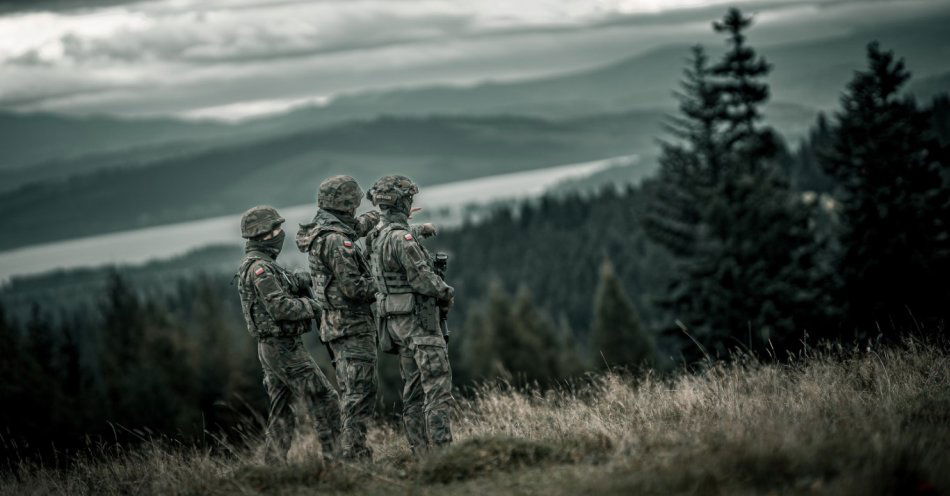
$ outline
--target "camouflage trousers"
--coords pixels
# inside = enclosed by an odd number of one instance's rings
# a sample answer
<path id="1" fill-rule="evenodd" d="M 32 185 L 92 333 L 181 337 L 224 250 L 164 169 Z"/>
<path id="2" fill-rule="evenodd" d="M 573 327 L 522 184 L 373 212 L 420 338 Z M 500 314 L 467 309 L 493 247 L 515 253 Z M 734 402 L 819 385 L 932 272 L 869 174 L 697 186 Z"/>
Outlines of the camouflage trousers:
<path id="1" fill-rule="evenodd" d="M 367 425 L 373 416 L 378 386 L 376 374 L 377 360 L 375 334 L 362 334 L 360 335 L 342 337 L 329 342 L 336 359 L 337 382 L 340 388 L 342 429 L 341 440 L 341 457 L 353 459 L 371 459 L 372 451 L 366 444 Z"/>
<path id="2" fill-rule="evenodd" d="M 414 454 L 422 455 L 432 447 L 445 445 L 452 441 L 451 421 L 450 416 L 454 400 L 451 393 L 452 379 L 446 344 L 442 336 L 412 336 L 405 339 L 394 339 L 399 351 L 400 372 L 403 382 L 402 400 L 403 404 L 403 420 L 408 441 Z"/>
<path id="3" fill-rule="evenodd" d="M 298 418 L 312 419 L 324 456 L 335 454 L 335 445 L 340 429 L 339 406 L 338 394 L 304 346 L 302 337 L 291 337 L 273 337 L 259 341 L 258 354 L 264 373 L 264 384 L 270 403 L 266 433 L 266 456 L 269 461 L 283 461 L 292 442 Z"/>

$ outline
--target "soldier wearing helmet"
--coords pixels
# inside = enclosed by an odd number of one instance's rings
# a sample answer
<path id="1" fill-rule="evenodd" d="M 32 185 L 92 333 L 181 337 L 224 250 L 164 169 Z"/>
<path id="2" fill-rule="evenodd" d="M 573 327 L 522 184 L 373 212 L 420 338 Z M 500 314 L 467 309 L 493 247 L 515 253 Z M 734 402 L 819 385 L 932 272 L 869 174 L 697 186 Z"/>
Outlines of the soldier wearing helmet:
<path id="1" fill-rule="evenodd" d="M 318 301 L 302 295 L 302 286 L 294 275 L 276 263 L 276 259 L 281 251 L 285 235 L 280 225 L 285 221 L 273 207 L 257 206 L 245 212 L 241 220 L 242 237 L 247 239 L 244 258 L 236 275 L 243 312 L 249 333 L 258 340 L 258 354 L 264 373 L 264 383 L 270 402 L 266 432 L 266 458 L 270 461 L 280 461 L 284 459 L 292 441 L 298 410 L 305 407 L 313 418 L 324 456 L 333 455 L 339 428 L 339 402 L 337 393 L 304 346 L 301 335 L 309 330 L 312 321 L 321 311 Z"/>
<path id="2" fill-rule="evenodd" d="M 320 183 L 317 197 L 318 211 L 310 224 L 302 224 L 297 234 L 297 246 L 300 251 L 308 254 L 310 272 L 317 300 L 323 309 L 321 325 L 321 340 L 328 345 L 334 358 L 338 384 L 341 390 L 341 456 L 350 459 L 369 459 L 373 453 L 366 444 L 367 422 L 372 418 L 377 389 L 376 372 L 377 358 L 371 304 L 374 300 L 375 287 L 368 274 L 368 266 L 356 243 L 362 237 L 378 222 L 379 212 L 369 212 L 356 218 L 355 213 L 362 200 L 363 192 L 352 176 L 333 176 Z"/>
<path id="3" fill-rule="evenodd" d="M 326 179 L 319 186 L 317 198 L 318 210 L 312 222 L 301 226 L 297 234 L 298 250 L 308 254 L 310 270 L 317 299 L 323 309 L 321 340 L 328 344 L 334 356 L 338 383 L 341 389 L 341 416 L 342 420 L 341 453 L 343 457 L 353 459 L 371 458 L 372 452 L 366 443 L 366 427 L 372 416 L 377 389 L 376 372 L 377 361 L 376 344 L 376 333 L 371 305 L 375 302 L 376 286 L 369 272 L 369 267 L 358 243 L 378 221 L 381 213 L 372 211 L 356 217 L 355 213 L 363 198 L 363 192 L 352 176 L 338 175 Z M 435 230 L 430 226 L 416 228 L 420 234 L 427 234 Z"/>
<path id="4" fill-rule="evenodd" d="M 429 253 L 418 241 L 408 225 L 414 195 L 418 193 L 418 187 L 406 176 L 393 175 L 380 178 L 369 191 L 366 196 L 382 210 L 382 220 L 367 237 L 370 254 L 370 266 L 380 295 L 378 307 L 380 345 L 383 351 L 398 354 L 403 385 L 403 419 L 407 437 L 414 454 L 421 455 L 431 447 L 444 445 L 452 441 L 450 411 L 453 403 L 451 374 L 446 343 L 439 326 L 440 314 L 450 308 L 455 292 L 435 273 Z"/>

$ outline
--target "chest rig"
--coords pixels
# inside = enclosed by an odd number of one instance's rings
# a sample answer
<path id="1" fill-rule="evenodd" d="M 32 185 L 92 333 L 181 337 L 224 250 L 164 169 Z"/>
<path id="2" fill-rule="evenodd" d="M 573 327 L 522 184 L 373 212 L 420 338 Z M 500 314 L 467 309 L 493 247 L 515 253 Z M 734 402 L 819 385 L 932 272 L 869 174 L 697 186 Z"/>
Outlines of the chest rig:
<path id="1" fill-rule="evenodd" d="M 413 291 L 408 281 L 407 275 L 404 270 L 387 271 L 382 259 L 384 253 L 387 249 L 393 234 L 400 232 L 408 232 L 407 227 L 394 223 L 390 223 L 381 228 L 374 237 L 370 259 L 370 269 L 379 291 L 386 295 L 412 293 Z"/>
<path id="2" fill-rule="evenodd" d="M 334 280 L 333 272 L 325 257 L 333 255 L 328 253 L 326 243 L 328 234 L 337 233 L 342 235 L 349 239 L 352 235 L 345 230 L 332 226 L 320 227 L 314 238 L 309 249 L 308 263 L 310 271 L 313 277 L 313 283 L 316 299 L 326 311 L 341 311 L 353 313 L 371 313 L 367 305 L 354 305 L 345 301 L 342 292 L 337 288 L 332 287 Z M 354 244 L 353 255 L 361 273 L 370 274 L 370 267 L 358 246 Z"/>
<path id="3" fill-rule="evenodd" d="M 276 336 L 284 336 L 300 334 L 306 331 L 306 327 L 295 323 L 286 323 L 282 326 L 275 321 L 267 312 L 257 293 L 249 275 L 249 269 L 256 261 L 264 261 L 273 272 L 284 290 L 289 292 L 294 286 L 290 274 L 281 266 L 272 262 L 270 258 L 260 252 L 250 252 L 245 256 L 236 274 L 238 281 L 238 290 L 243 314 L 249 335 L 259 339 Z"/>

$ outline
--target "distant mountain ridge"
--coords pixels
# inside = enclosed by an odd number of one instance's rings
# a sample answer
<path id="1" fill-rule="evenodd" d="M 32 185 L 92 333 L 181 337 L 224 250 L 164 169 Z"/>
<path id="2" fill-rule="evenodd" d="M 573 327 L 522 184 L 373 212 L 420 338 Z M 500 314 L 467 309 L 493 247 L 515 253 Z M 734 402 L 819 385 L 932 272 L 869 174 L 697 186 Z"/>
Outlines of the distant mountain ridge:
<path id="1" fill-rule="evenodd" d="M 667 46 L 602 67 L 539 79 L 461 87 L 431 87 L 345 95 L 322 107 L 302 108 L 285 114 L 233 124 L 156 119 L 130 120 L 101 116 L 88 118 L 0 113 L 0 206 L 6 214 L 0 221 L 5 234 L 0 249 L 36 242 L 231 213 L 254 203 L 293 204 L 311 200 L 318 179 L 334 173 L 350 173 L 364 182 L 396 169 L 429 184 L 634 153 L 648 158 L 656 149 L 655 138 L 662 134 L 661 121 L 676 108 L 673 93 L 688 55 L 688 46 Z M 805 132 L 819 110 L 834 108 L 852 72 L 863 67 L 865 44 L 875 39 L 905 58 L 914 76 L 912 91 L 931 94 L 950 88 L 950 38 L 945 34 L 950 15 L 863 29 L 829 39 L 759 47 L 772 64 L 772 103 L 765 108 L 767 121 L 791 140 Z"/>
<path id="2" fill-rule="evenodd" d="M 350 123 L 174 157 L 146 166 L 107 169 L 62 180 L 37 183 L 0 195 L 0 230 L 6 234 L 0 241 L 0 249 L 80 236 L 235 213 L 255 204 L 294 205 L 313 201 L 317 184 L 328 175 L 346 173 L 354 176 L 365 185 L 387 172 L 406 173 L 424 185 L 631 154 L 651 148 L 664 113 L 642 111 L 560 120 L 518 116 L 450 117 L 389 117 Z"/>
<path id="3" fill-rule="evenodd" d="M 384 115 L 413 116 L 438 114 L 449 115 L 487 115 L 512 114 L 551 118 L 563 118 L 636 109 L 670 109 L 676 104 L 672 96 L 688 55 L 688 44 L 662 47 L 600 67 L 543 78 L 511 82 L 488 82 L 465 87 L 433 86 L 342 95 L 324 106 L 299 108 L 287 113 L 243 122 L 235 125 L 167 119 L 123 119 L 101 116 L 79 118 L 42 114 L 26 115 L 0 112 L 0 170 L 55 160 L 70 160 L 80 156 L 119 152 L 128 149 L 168 144 L 186 147 L 199 143 L 236 141 L 289 134 L 355 120 L 373 119 Z M 950 38 L 945 33 L 950 20 L 950 14 L 927 19 L 897 22 L 878 27 L 867 27 L 833 38 L 758 47 L 772 65 L 772 102 L 790 103 L 817 110 L 836 106 L 839 93 L 854 71 L 864 66 L 864 45 L 875 39 L 906 59 L 917 80 L 930 80 L 929 95 L 950 84 L 949 78 L 937 76 L 950 72 Z M 719 47 L 709 48 L 714 55 Z M 750 39 L 755 44 L 755 30 Z"/>

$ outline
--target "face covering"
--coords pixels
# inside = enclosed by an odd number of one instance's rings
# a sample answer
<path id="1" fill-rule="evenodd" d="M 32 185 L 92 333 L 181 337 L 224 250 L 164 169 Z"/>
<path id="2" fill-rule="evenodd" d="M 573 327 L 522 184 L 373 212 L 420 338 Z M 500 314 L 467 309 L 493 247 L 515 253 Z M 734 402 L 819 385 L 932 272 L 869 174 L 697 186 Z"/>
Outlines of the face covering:
<path id="1" fill-rule="evenodd" d="M 358 222 L 355 216 L 355 211 L 350 211 L 328 210 L 332 215 L 345 224 L 354 229 L 358 226 Z"/>
<path id="2" fill-rule="evenodd" d="M 281 232 L 276 236 L 267 240 L 253 240 L 248 242 L 248 246 L 253 249 L 263 251 L 271 255 L 275 258 L 281 252 L 286 234 L 282 229 Z"/>

